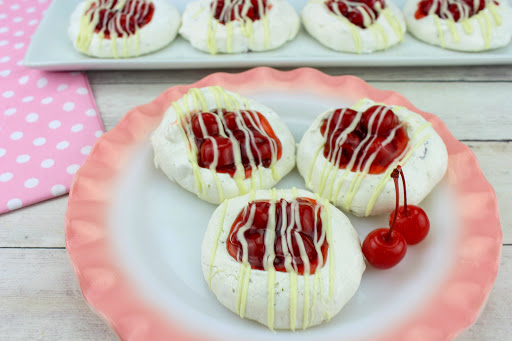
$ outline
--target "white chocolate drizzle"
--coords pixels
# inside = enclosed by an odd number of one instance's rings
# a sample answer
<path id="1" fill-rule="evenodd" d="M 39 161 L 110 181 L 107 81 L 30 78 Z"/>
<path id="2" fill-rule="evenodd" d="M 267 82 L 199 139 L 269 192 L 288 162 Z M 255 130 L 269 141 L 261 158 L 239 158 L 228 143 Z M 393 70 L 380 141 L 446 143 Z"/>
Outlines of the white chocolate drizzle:
<path id="1" fill-rule="evenodd" d="M 328 293 L 322 293 L 322 278 L 320 269 L 325 265 L 321 248 L 324 243 L 332 245 L 332 233 L 330 224 L 331 216 L 328 201 L 315 194 L 314 219 L 314 246 L 317 253 L 317 265 L 313 280 L 313 287 L 311 288 L 310 281 L 311 265 L 300 235 L 301 228 L 299 209 L 299 204 L 297 190 L 293 188 L 293 198 L 290 202 L 283 200 L 282 204 L 281 227 L 282 249 L 285 256 L 285 268 L 290 277 L 289 325 L 291 330 L 295 330 L 297 325 L 298 299 L 298 284 L 301 279 L 304 284 L 304 292 L 302 329 L 312 326 L 314 310 L 318 299 L 327 300 L 333 299 L 334 291 L 334 255 L 332 247 L 328 247 L 329 267 L 329 288 Z M 268 273 L 267 292 L 267 324 L 270 329 L 274 330 L 275 312 L 275 292 L 276 270 L 274 266 L 275 255 L 276 225 L 275 213 L 281 197 L 284 197 L 284 192 L 279 196 L 276 189 L 272 189 L 271 194 L 267 225 L 265 232 L 265 251 L 263 259 L 264 271 Z M 249 203 L 250 211 L 246 211 L 247 219 L 245 223 L 237 232 L 236 236 L 242 247 L 237 259 L 240 263 L 240 272 L 238 280 L 237 303 L 237 313 L 243 318 L 245 313 L 251 268 L 248 258 L 248 244 L 244 234 L 253 224 L 256 212 L 256 205 L 250 205 L 255 202 L 253 196 Z M 293 233 L 293 237 L 299 246 L 300 256 L 304 265 L 303 275 L 299 277 L 297 265 L 293 262 L 294 252 L 292 248 L 292 230 L 294 226 L 298 227 Z M 210 258 L 210 279 L 211 279 L 216 250 L 215 247 Z M 319 215 L 323 225 L 321 233 L 317 233 Z M 223 210 L 219 231 L 223 229 L 224 222 L 225 208 Z M 288 216 L 286 208 L 290 204 L 290 213 Z M 219 244 L 220 232 L 218 232 L 217 244 Z"/>
<path id="2" fill-rule="evenodd" d="M 452 6 L 456 6 L 460 14 L 460 18 L 457 20 L 465 20 L 471 17 L 473 13 L 476 15 L 481 3 L 484 2 L 486 7 L 495 0 L 473 0 L 473 6 L 471 6 L 464 1 L 460 0 L 432 0 L 432 5 L 429 10 L 428 15 L 436 14 L 438 8 L 440 13 L 439 17 L 442 19 L 450 19 L 455 21 L 454 15 L 450 12 L 449 8 Z"/>
<path id="3" fill-rule="evenodd" d="M 253 6 L 250 0 L 225 0 L 223 8 L 218 19 L 214 17 L 219 5 L 219 0 L 211 0 L 211 13 L 208 24 L 208 34 L 207 41 L 208 49 L 211 54 L 217 54 L 218 49 L 215 37 L 219 25 L 224 25 L 227 31 L 226 50 L 229 54 L 233 52 L 232 44 L 233 38 L 234 22 L 237 21 L 240 23 L 242 32 L 245 37 L 249 38 L 249 45 L 252 49 L 254 45 L 254 41 L 253 20 L 248 16 L 248 12 Z M 264 32 L 264 46 L 267 50 L 270 44 L 270 36 L 267 12 L 268 10 L 262 0 L 258 0 L 258 5 L 259 17 L 263 24 Z M 233 20 L 231 20 L 231 15 L 233 11 L 235 16 Z M 242 5 L 241 10 L 237 10 L 241 4 Z"/>
<path id="4" fill-rule="evenodd" d="M 346 193 L 345 201 L 341 205 L 345 210 L 350 211 L 353 199 L 357 193 L 362 182 L 369 173 L 371 167 L 381 149 L 377 149 L 371 154 L 367 155 L 369 147 L 376 138 L 377 134 L 372 135 L 372 131 L 377 131 L 387 112 L 394 109 L 400 110 L 400 107 L 390 107 L 381 104 L 369 121 L 367 136 L 362 140 L 354 151 L 351 158 L 343 170 L 338 167 L 342 153 L 342 146 L 346 140 L 348 135 L 355 130 L 364 112 L 359 111 L 349 126 L 333 141 L 334 134 L 331 135 L 331 140 L 327 140 L 333 113 L 329 114 L 324 135 L 325 141 L 317 151 L 312 163 L 306 183 L 309 188 L 312 177 L 314 167 L 324 148 L 325 144 L 335 142 L 335 148 L 330 150 L 329 154 L 326 158 L 320 179 L 318 194 L 332 202 L 336 203 L 344 181 L 355 165 L 357 158 L 361 157 Z M 429 133 L 420 137 L 419 141 L 412 146 L 410 142 L 415 139 L 427 128 L 432 125 L 427 122 L 414 131 L 405 150 L 389 164 L 385 171 L 381 174 L 382 178 L 374 190 L 366 207 L 365 216 L 370 214 L 378 197 L 389 180 L 389 176 L 394 168 L 398 165 L 404 165 L 409 158 L 433 133 Z M 401 123 L 391 130 L 389 135 L 382 143 L 383 148 L 392 141 L 398 129 L 405 128 L 408 122 L 414 115 L 410 115 L 399 122 Z M 347 108 L 341 110 L 341 115 L 334 130 L 338 129 L 342 120 L 342 116 L 346 113 Z M 357 111 L 364 99 L 357 104 L 352 108 Z M 363 168 L 362 161 L 367 160 Z"/>
<path id="5" fill-rule="evenodd" d="M 457 43 L 460 39 L 459 34 L 457 31 L 456 22 L 461 24 L 463 29 L 466 34 L 473 34 L 473 25 L 478 25 L 484 41 L 484 48 L 489 50 L 491 39 L 491 32 L 494 27 L 502 26 L 503 20 L 499 13 L 502 9 L 491 0 L 474 0 L 472 7 L 464 1 L 458 0 L 433 0 L 432 5 L 427 15 L 433 15 L 436 28 L 438 32 L 439 41 L 442 47 L 446 47 L 446 40 L 444 36 L 442 22 L 446 23 L 453 39 Z M 457 6 L 460 16 L 456 21 L 448 6 Z M 485 2 L 485 7 L 478 12 L 481 2 Z M 484 9 L 488 9 L 491 14 L 492 18 L 485 12 Z M 439 10 L 439 14 L 435 13 Z"/>
<path id="6" fill-rule="evenodd" d="M 80 28 L 76 43 L 78 49 L 86 54 L 95 33 L 96 25 L 101 24 L 101 30 L 97 33 L 99 38 L 98 43 L 100 47 L 105 37 L 105 32 L 109 32 L 112 43 L 112 53 L 115 59 L 119 57 L 117 42 L 118 37 L 123 40 L 122 56 L 129 57 L 128 46 L 128 39 L 133 33 L 135 36 L 135 41 L 131 43 L 135 45 L 136 56 L 139 55 L 140 36 L 139 34 L 140 28 L 138 23 L 140 19 L 145 18 L 148 14 L 153 0 L 140 0 L 131 2 L 131 6 L 126 6 L 129 0 L 97 0 L 87 0 L 84 12 L 80 20 Z M 100 15 L 101 11 L 112 12 L 116 12 L 114 17 L 110 21 L 108 15 L 103 15 L 103 21 L 100 23 Z M 135 23 L 135 33 L 129 31 L 129 24 L 132 17 Z M 123 14 L 125 17 L 125 25 L 122 25 L 121 20 Z"/>
<path id="7" fill-rule="evenodd" d="M 188 93 L 184 95 L 181 102 L 173 102 L 172 106 L 177 115 L 177 121 L 187 148 L 188 159 L 191 164 L 198 196 L 202 199 L 208 198 L 205 182 L 198 164 L 198 150 L 190 119 L 197 114 L 203 138 L 211 141 L 214 153 L 214 159 L 209 168 L 221 202 L 225 199 L 224 193 L 216 170 L 220 156 L 215 139 L 209 135 L 202 114 L 209 113 L 215 115 L 219 131 L 219 135 L 230 140 L 233 150 L 236 171 L 233 176 L 240 194 L 245 194 L 256 189 L 256 175 L 261 186 L 262 180 L 261 170 L 262 164 L 257 164 L 255 156 L 252 152 L 251 145 L 255 149 L 260 161 L 261 156 L 256 144 L 254 135 L 245 122 L 244 118 L 250 122 L 257 132 L 267 139 L 271 148 L 272 159 L 269 167 L 272 172 L 275 181 L 279 176 L 276 166 L 278 159 L 278 146 L 276 140 L 269 135 L 263 127 L 257 112 L 250 109 L 248 101 L 235 94 L 229 94 L 219 86 L 208 87 L 209 92 L 215 96 L 217 106 L 215 114 L 208 106 L 201 90 L 194 88 L 190 89 Z M 244 181 L 246 177 L 241 155 L 241 147 L 236 138 L 231 131 L 223 128 L 226 123 L 223 110 L 224 109 L 235 114 L 238 128 L 245 134 L 245 147 L 251 169 L 250 188 L 245 185 Z M 193 106 L 189 108 L 189 99 L 192 100 Z M 239 105 L 240 102 L 244 103 L 243 107 Z M 245 116 L 241 112 L 246 112 Z"/>
<path id="8" fill-rule="evenodd" d="M 381 12 L 384 8 L 382 7 L 380 2 L 376 2 L 376 7 L 373 9 L 364 2 L 360 1 L 340 0 L 335 0 L 333 3 L 337 4 L 342 3 L 346 6 L 349 11 L 355 11 L 360 13 L 363 19 L 363 25 L 366 29 L 374 22 L 376 21 Z M 332 6 L 332 10 L 335 14 L 339 16 L 343 16 L 342 12 L 340 11 L 338 6 Z M 329 0 L 324 0 L 325 3 Z M 374 12 L 375 9 L 377 13 Z"/>
<path id="9" fill-rule="evenodd" d="M 228 207 L 227 201 L 224 201 L 222 211 L 221 217 L 219 223 L 219 225 L 216 236 L 216 241 L 217 241 L 214 245 L 211 256 L 210 260 L 208 282 L 209 288 L 211 291 L 211 281 L 213 277 L 213 265 L 214 263 L 218 245 L 220 240 L 222 229 L 224 224 L 224 220 L 226 215 L 227 209 L 227 205 Z"/>
<path id="10" fill-rule="evenodd" d="M 358 1 L 342 0 L 335 0 L 335 3 L 343 3 L 352 11 L 357 11 L 362 14 L 364 28 L 359 27 L 348 20 L 341 12 L 337 6 L 333 6 L 333 11 L 328 11 L 349 26 L 357 53 L 362 53 L 362 41 L 360 33 L 360 29 L 369 29 L 374 35 L 377 41 L 381 43 L 379 46 L 380 49 L 385 49 L 389 47 L 389 38 L 386 32 L 383 28 L 381 24 L 377 22 L 378 16 L 383 15 L 400 41 L 404 39 L 405 30 L 402 27 L 399 21 L 389 8 L 381 6 L 380 2 L 376 2 L 375 8 L 376 14 L 366 3 Z M 325 3 L 329 0 L 316 0 Z"/>

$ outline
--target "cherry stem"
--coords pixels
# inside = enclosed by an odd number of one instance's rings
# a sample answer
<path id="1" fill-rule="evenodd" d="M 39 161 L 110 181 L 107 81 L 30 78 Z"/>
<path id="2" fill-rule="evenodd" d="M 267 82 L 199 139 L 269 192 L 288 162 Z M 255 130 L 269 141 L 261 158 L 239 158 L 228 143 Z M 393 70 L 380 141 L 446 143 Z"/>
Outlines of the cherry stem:
<path id="1" fill-rule="evenodd" d="M 407 204 L 406 186 L 405 179 L 402 169 L 400 165 L 398 165 L 397 168 L 400 173 L 402 179 L 404 194 L 404 213 L 408 213 Z"/>
<path id="2" fill-rule="evenodd" d="M 393 178 L 395 186 L 396 196 L 396 203 L 393 220 L 390 226 L 389 232 L 388 232 L 387 236 L 387 240 L 391 239 L 392 232 L 397 218 L 399 206 L 399 188 L 398 181 L 399 173 L 397 169 L 393 170 L 393 171 L 390 176 Z"/>

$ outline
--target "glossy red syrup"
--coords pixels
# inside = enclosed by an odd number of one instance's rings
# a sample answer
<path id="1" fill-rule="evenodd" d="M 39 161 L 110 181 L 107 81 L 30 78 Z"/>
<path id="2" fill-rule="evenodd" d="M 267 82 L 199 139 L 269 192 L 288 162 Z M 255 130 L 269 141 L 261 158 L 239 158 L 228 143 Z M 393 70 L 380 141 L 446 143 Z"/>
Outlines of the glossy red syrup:
<path id="1" fill-rule="evenodd" d="M 338 15 L 340 13 L 345 17 L 352 23 L 357 26 L 364 29 L 364 28 L 368 27 L 364 25 L 364 19 L 362 11 L 366 11 L 369 15 L 370 18 L 375 18 L 371 21 L 370 25 L 374 23 L 379 17 L 379 13 L 377 10 L 377 4 L 381 5 L 380 6 L 380 10 L 386 8 L 384 0 L 353 0 L 349 1 L 341 0 L 329 0 L 324 4 L 328 7 L 330 11 Z M 361 5 L 363 6 L 356 6 Z"/>
<path id="2" fill-rule="evenodd" d="M 295 232 L 298 232 L 303 244 L 310 263 L 310 274 L 314 274 L 319 264 L 319 256 L 314 244 L 315 238 L 319 243 L 322 233 L 321 209 L 314 210 L 317 205 L 316 200 L 301 197 L 296 199 L 298 203 L 298 217 L 296 210 L 292 216 L 292 203 L 282 199 L 276 203 L 275 220 L 275 236 L 274 251 L 275 255 L 274 266 L 277 271 L 286 272 L 284 255 L 281 236 L 283 221 L 285 221 L 285 230 L 293 217 L 300 219 L 300 230 L 296 221 L 293 226 L 289 238 L 285 237 L 285 242 L 292 256 L 291 265 L 300 275 L 304 275 L 304 264 L 300 255 L 300 251 Z M 250 202 L 240 213 L 233 224 L 226 243 L 229 254 L 238 261 L 242 263 L 243 255 L 242 245 L 237 235 L 238 231 L 250 221 L 251 211 L 254 207 L 254 218 L 249 229 L 244 233 L 244 237 L 248 244 L 248 261 L 253 269 L 264 270 L 265 239 L 269 217 L 270 202 L 266 200 Z M 325 264 L 328 248 L 328 244 L 325 238 L 320 246 L 322 264 Z M 315 224 L 315 211 L 316 213 L 316 227 Z"/>
<path id="3" fill-rule="evenodd" d="M 107 0 L 100 0 L 96 2 L 93 2 L 87 12 L 90 13 L 90 20 L 92 20 L 95 16 L 94 12 L 99 8 L 99 21 L 95 28 L 95 33 L 103 32 L 106 39 L 110 39 L 110 28 L 115 27 L 115 31 L 119 37 L 124 33 L 128 35 L 132 35 L 136 33 L 137 27 L 141 28 L 150 22 L 154 14 L 155 7 L 153 3 L 139 0 L 128 0 L 122 9 L 116 9 L 115 7 L 117 4 L 118 0 L 114 0 L 110 2 Z"/>
<path id="4" fill-rule="evenodd" d="M 191 117 L 192 132 L 198 151 L 197 159 L 199 167 L 208 168 L 215 162 L 215 149 L 219 151 L 219 156 L 216 171 L 220 173 L 227 173 L 234 177 L 236 171 L 235 154 L 239 150 L 246 178 L 250 177 L 252 172 L 249 154 L 251 152 L 256 166 L 270 167 L 273 155 L 272 150 L 277 151 L 277 161 L 282 157 L 282 145 L 265 117 L 256 111 L 249 111 L 229 112 L 223 109 L 220 116 L 217 110 L 195 114 Z M 203 120 L 206 136 L 202 133 L 200 116 Z M 233 137 L 234 141 L 229 137 Z"/>
<path id="5" fill-rule="evenodd" d="M 238 1 L 213 0 L 210 6 L 213 12 L 214 11 L 213 15 L 220 23 L 224 24 L 227 22 L 235 20 L 242 18 L 247 18 L 253 21 L 261 20 L 260 11 L 260 1 L 263 8 L 263 14 L 265 14 L 268 9 L 270 9 L 267 5 L 267 0 L 246 0 Z M 250 6 L 244 16 L 243 9 L 246 2 L 250 2 Z M 230 12 L 223 14 L 225 6 L 231 6 L 226 11 Z"/>
<path id="6" fill-rule="evenodd" d="M 332 119 L 328 127 L 329 118 L 324 119 L 321 129 L 322 135 L 327 137 L 327 141 L 324 147 L 324 156 L 331 162 L 338 165 L 339 168 L 345 169 L 355 153 L 358 146 L 370 135 L 366 142 L 362 145 L 357 154 L 356 159 L 351 171 L 362 171 L 371 156 L 375 153 L 377 154 L 369 169 L 370 174 L 382 174 L 394 160 L 401 155 L 408 145 L 409 139 L 406 130 L 402 127 L 397 128 L 400 123 L 398 118 L 391 109 L 376 105 L 367 109 L 362 115 L 354 130 L 348 135 L 344 141 L 338 139 L 342 132 L 350 126 L 356 117 L 358 112 L 351 109 L 338 109 L 333 113 Z M 384 145 L 384 142 L 396 127 L 395 134 L 390 143 Z M 377 115 L 374 120 L 370 131 L 369 128 L 371 117 Z M 341 147 L 336 150 L 336 147 L 341 143 Z M 385 112 L 384 117 L 381 119 L 382 112 Z"/>
<path id="7" fill-rule="evenodd" d="M 455 22 L 458 22 L 463 16 L 458 5 L 455 3 L 450 3 L 446 0 L 423 0 L 418 3 L 418 8 L 415 14 L 415 18 L 419 20 L 420 19 L 428 15 L 435 1 L 438 5 L 435 14 L 442 19 L 450 19 L 450 16 L 441 8 L 446 8 L 448 12 L 450 12 Z M 468 9 L 468 13 L 467 17 L 470 17 L 476 14 L 485 8 L 486 4 L 486 0 L 480 0 L 479 2 L 474 0 L 455 0 L 455 2 L 458 2 L 464 6 Z M 475 6 L 479 6 L 476 9 Z"/>

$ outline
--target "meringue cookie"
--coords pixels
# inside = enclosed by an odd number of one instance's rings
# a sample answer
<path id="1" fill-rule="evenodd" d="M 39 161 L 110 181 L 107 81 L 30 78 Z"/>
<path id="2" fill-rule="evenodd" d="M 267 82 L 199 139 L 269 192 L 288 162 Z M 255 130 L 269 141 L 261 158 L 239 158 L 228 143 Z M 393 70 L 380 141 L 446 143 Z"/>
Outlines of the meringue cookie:
<path id="1" fill-rule="evenodd" d="M 473 52 L 488 50 L 505 46 L 510 42 L 512 35 L 512 9 L 507 2 L 507 0 L 498 0 L 488 1 L 485 8 L 467 19 L 461 19 L 457 22 L 452 19 L 441 19 L 435 12 L 417 20 L 415 16 L 420 0 L 409 0 L 404 7 L 404 12 L 409 32 L 417 38 L 430 44 L 453 50 Z M 496 1 L 498 5 L 493 2 Z"/>
<path id="2" fill-rule="evenodd" d="M 218 87 L 207 87 L 209 88 L 191 89 L 189 93 L 171 105 L 165 114 L 160 125 L 154 132 L 151 139 L 155 154 L 155 166 L 162 169 L 167 176 L 189 191 L 196 194 L 202 199 L 211 203 L 220 204 L 226 199 L 247 193 L 254 189 L 269 189 L 294 168 L 295 162 L 295 141 L 289 129 L 276 113 L 271 109 L 253 100 L 243 98 L 236 94 Z M 241 164 L 241 172 L 237 171 L 233 177 L 228 173 L 222 173 L 198 166 L 198 148 L 192 149 L 193 137 L 186 133 L 188 127 L 184 128 L 179 117 L 188 117 L 195 113 L 206 112 L 219 109 L 219 105 L 229 111 L 251 110 L 260 113 L 267 121 L 281 145 L 282 151 L 281 156 L 267 168 L 262 165 L 256 165 L 252 171 L 252 175 L 246 178 Z"/>
<path id="3" fill-rule="evenodd" d="M 444 176 L 447 168 L 448 158 L 446 147 L 442 140 L 429 123 L 418 114 L 400 106 L 390 106 L 393 112 L 404 125 L 409 139 L 408 145 L 403 155 L 392 161 L 385 171 L 380 174 L 371 174 L 342 169 L 332 163 L 325 157 L 323 152 L 326 141 L 320 130 L 324 119 L 328 118 L 335 110 L 329 110 L 319 116 L 306 132 L 298 147 L 297 160 L 297 166 L 300 173 L 304 178 L 309 189 L 330 200 L 336 206 L 357 216 L 388 214 L 395 208 L 395 190 L 393 182 L 390 176 L 392 170 L 400 163 L 407 180 L 408 203 L 417 204 L 421 202 Z M 364 111 L 377 103 L 369 99 L 363 99 L 351 108 L 360 111 Z"/>
<path id="4" fill-rule="evenodd" d="M 267 0 L 267 13 L 262 19 L 254 21 L 247 19 L 242 19 L 230 21 L 224 24 L 212 16 L 211 3 L 216 0 L 200 0 L 188 4 L 183 15 L 183 23 L 179 33 L 190 42 L 192 46 L 202 51 L 213 54 L 220 53 L 241 53 L 249 51 L 263 51 L 275 49 L 294 39 L 300 29 L 300 19 L 292 6 L 284 0 Z"/>
<path id="5" fill-rule="evenodd" d="M 262 323 L 272 329 L 302 329 L 320 324 L 335 316 L 357 291 L 365 268 L 365 263 L 361 250 L 359 238 L 347 217 L 340 211 L 326 201 L 322 200 L 312 193 L 301 190 L 266 190 L 228 200 L 216 209 L 208 225 L 202 245 L 201 263 L 204 277 L 213 293 L 224 306 L 243 317 Z M 227 245 L 232 226 L 240 213 L 254 200 L 266 200 L 277 203 L 281 198 L 292 203 L 297 197 L 314 199 L 321 208 L 322 225 L 328 244 L 327 255 L 322 267 L 318 266 L 314 273 L 302 275 L 293 270 L 288 272 L 277 271 L 272 264 L 265 270 L 252 269 L 250 263 L 239 262 L 228 253 Z M 265 232 L 266 238 L 274 245 L 269 233 Z M 276 227 L 269 224 L 266 231 L 270 229 L 275 232 Z"/>
<path id="6" fill-rule="evenodd" d="M 94 32 L 94 28 L 89 25 L 89 19 L 84 17 L 85 11 L 90 8 L 91 4 L 95 4 L 99 0 L 88 0 L 78 4 L 71 17 L 68 34 L 75 48 L 80 52 L 90 56 L 102 58 L 123 58 L 134 57 L 150 53 L 160 49 L 172 42 L 177 35 L 181 20 L 180 15 L 176 8 L 167 0 L 142 0 L 148 3 L 152 1 L 155 7 L 153 16 L 150 22 L 138 29 L 137 33 L 133 34 L 127 34 L 125 38 L 121 35 L 116 38 L 112 36 L 110 39 L 102 38 L 100 34 Z"/>
<path id="7" fill-rule="evenodd" d="M 310 0 L 302 11 L 302 17 L 304 25 L 309 34 L 326 46 L 337 51 L 355 53 L 369 53 L 380 50 L 383 50 L 397 44 L 403 40 L 406 29 L 405 21 L 401 12 L 395 4 L 388 0 L 385 1 L 386 7 L 380 11 L 377 20 L 372 24 L 364 29 L 355 25 L 342 15 L 338 15 L 332 12 L 325 4 L 326 0 Z"/>

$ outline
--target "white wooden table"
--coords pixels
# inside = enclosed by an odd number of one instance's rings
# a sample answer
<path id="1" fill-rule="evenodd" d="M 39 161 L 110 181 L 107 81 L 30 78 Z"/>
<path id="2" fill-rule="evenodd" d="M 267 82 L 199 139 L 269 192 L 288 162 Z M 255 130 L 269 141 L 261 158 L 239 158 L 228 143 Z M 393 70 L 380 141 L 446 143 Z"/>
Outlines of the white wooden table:
<path id="1" fill-rule="evenodd" d="M 445 122 L 456 137 L 471 147 L 476 154 L 486 177 L 496 190 L 499 202 L 504 244 L 499 274 L 488 302 L 477 322 L 457 339 L 462 341 L 499 340 L 511 340 L 512 331 L 512 234 L 512 143 L 512 66 L 498 66 L 494 67 L 403 68 L 331 68 L 322 71 L 334 75 L 352 74 L 361 77 L 375 87 L 400 92 L 419 108 L 437 115 Z M 0 340 L 116 340 L 116 335 L 101 318 L 91 311 L 82 296 L 67 255 L 64 238 L 64 216 L 68 200 L 65 196 L 0 216 Z M 88 76 L 106 129 L 114 127 L 127 111 L 133 107 L 151 101 L 164 90 L 174 85 L 192 83 L 213 72 L 213 70 L 190 71 L 116 72 L 89 72 Z M 239 70 L 222 70 L 234 73 Z"/>

